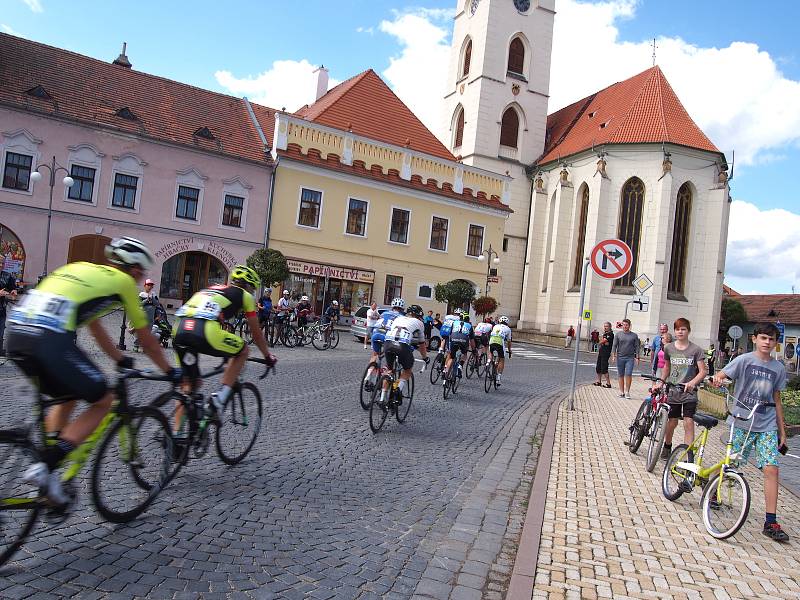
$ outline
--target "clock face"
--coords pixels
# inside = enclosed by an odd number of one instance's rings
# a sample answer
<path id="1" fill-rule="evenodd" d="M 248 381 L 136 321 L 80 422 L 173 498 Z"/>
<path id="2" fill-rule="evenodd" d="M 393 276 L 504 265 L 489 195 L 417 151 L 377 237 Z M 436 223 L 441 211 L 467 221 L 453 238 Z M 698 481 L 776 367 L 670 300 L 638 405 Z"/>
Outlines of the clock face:
<path id="1" fill-rule="evenodd" d="M 469 9 L 470 11 L 470 15 L 474 15 L 478 7 L 480 0 L 470 0 Z"/>
<path id="2" fill-rule="evenodd" d="M 519 12 L 527 12 L 530 7 L 530 0 L 514 0 L 514 4 L 516 8 Z"/>

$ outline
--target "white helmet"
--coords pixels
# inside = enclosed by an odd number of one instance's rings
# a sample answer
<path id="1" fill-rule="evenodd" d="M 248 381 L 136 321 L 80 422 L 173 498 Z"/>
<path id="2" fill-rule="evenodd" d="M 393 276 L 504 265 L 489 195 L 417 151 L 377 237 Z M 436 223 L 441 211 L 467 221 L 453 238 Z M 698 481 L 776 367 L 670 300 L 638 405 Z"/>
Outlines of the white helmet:
<path id="1" fill-rule="evenodd" d="M 301 298 L 301 301 L 309 301 L 309 297 L 307 295 L 303 295 Z"/>
<path id="2" fill-rule="evenodd" d="M 332 303 L 333 306 L 338 306 L 339 304 L 337 300 L 333 300 Z"/>
<path id="3" fill-rule="evenodd" d="M 502 324 L 506 324 L 509 322 L 509 318 L 506 316 L 501 316 L 498 320 L 499 323 Z"/>
<path id="4" fill-rule="evenodd" d="M 154 257 L 146 245 L 142 242 L 134 238 L 128 237 L 121 237 L 113 240 L 110 244 L 105 247 L 105 255 L 109 262 L 117 265 L 132 266 L 139 266 L 145 271 L 150 269 L 154 262 Z"/>
<path id="5" fill-rule="evenodd" d="M 394 298 L 391 302 L 391 307 L 404 308 L 405 306 L 405 301 L 401 298 Z"/>

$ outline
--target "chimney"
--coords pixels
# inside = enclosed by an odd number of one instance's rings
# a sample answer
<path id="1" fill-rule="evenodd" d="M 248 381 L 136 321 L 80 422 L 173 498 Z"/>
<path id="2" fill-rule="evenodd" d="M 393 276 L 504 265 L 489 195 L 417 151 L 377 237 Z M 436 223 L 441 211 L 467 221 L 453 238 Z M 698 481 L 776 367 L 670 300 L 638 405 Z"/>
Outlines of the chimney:
<path id="1" fill-rule="evenodd" d="M 129 69 L 132 68 L 132 65 L 128 59 L 126 52 L 126 46 L 127 46 L 126 42 L 123 42 L 122 52 L 112 63 Z"/>
<path id="2" fill-rule="evenodd" d="M 329 83 L 328 70 L 322 64 L 321 66 L 314 70 L 316 89 L 315 101 L 319 100 L 322 96 L 326 94 L 328 90 L 328 81 Z"/>

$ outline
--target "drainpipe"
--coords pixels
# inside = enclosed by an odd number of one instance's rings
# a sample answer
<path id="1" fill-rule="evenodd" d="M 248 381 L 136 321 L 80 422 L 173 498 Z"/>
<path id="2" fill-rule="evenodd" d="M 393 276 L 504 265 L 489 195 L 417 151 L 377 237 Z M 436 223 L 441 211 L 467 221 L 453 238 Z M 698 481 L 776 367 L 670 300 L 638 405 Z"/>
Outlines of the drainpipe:
<path id="1" fill-rule="evenodd" d="M 522 316 L 521 308 L 527 282 L 528 265 L 527 260 L 530 242 L 530 229 L 532 216 L 533 202 L 533 197 L 535 190 L 534 180 L 529 175 L 528 178 L 530 184 L 529 205 L 529 219 L 526 227 L 525 242 L 525 252 L 523 260 L 523 274 L 522 287 L 518 303 L 520 312 L 520 320 Z M 535 162 L 531 167 L 531 172 L 537 165 Z"/>
<path id="2" fill-rule="evenodd" d="M 264 247 L 268 247 L 272 212 L 272 199 L 274 191 L 274 181 L 278 163 L 275 162 L 271 175 L 268 199 L 268 215 L 265 230 Z M 269 151 L 269 145 L 262 129 L 255 115 L 249 100 L 245 97 L 242 98 L 251 121 L 255 128 L 262 144 L 263 150 L 266 155 Z"/>
<path id="3" fill-rule="evenodd" d="M 268 199 L 268 216 L 265 231 L 264 248 L 267 248 L 269 244 L 269 240 L 273 207 L 274 197 L 275 180 L 280 160 L 279 155 L 275 160 L 271 178 Z"/>

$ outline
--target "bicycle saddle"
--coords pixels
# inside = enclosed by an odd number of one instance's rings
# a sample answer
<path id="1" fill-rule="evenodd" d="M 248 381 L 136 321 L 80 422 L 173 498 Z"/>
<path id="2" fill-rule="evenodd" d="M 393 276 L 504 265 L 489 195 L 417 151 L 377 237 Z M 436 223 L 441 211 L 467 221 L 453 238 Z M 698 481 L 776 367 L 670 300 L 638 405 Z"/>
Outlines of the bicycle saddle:
<path id="1" fill-rule="evenodd" d="M 707 414 L 701 413 L 696 413 L 693 417 L 694 422 L 703 427 L 710 429 L 717 425 L 719 421 L 717 418 Z"/>

